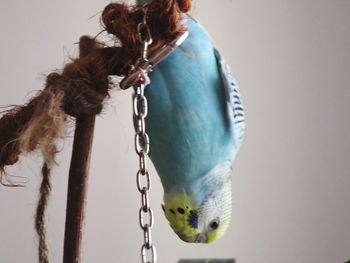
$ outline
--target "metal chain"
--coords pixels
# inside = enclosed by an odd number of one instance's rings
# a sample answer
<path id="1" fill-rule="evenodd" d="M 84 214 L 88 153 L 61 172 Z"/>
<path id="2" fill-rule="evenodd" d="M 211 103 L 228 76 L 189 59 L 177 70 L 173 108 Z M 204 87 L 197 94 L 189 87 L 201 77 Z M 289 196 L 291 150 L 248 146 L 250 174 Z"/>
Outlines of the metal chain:
<path id="1" fill-rule="evenodd" d="M 141 248 L 141 255 L 142 263 L 156 263 L 157 259 L 155 245 L 153 244 L 151 230 L 154 224 L 153 210 L 151 209 L 149 195 L 151 187 L 151 179 L 147 164 L 147 158 L 149 151 L 149 147 L 150 143 L 149 138 L 145 130 L 145 119 L 148 113 L 148 108 L 147 99 L 144 95 L 145 86 L 149 80 L 145 72 L 141 70 L 140 79 L 139 84 L 134 88 L 135 92 L 133 96 L 133 110 L 135 122 L 135 150 L 139 157 L 139 169 L 136 176 L 137 188 L 141 194 L 141 207 L 139 211 L 139 221 L 141 229 L 143 230 L 144 242 Z M 138 63 L 144 63 L 147 59 L 148 47 L 152 42 L 149 28 L 146 22 L 146 16 L 147 10 L 144 10 L 144 16 L 143 21 L 139 24 L 137 29 L 139 34 L 140 42 L 143 44 L 142 57 Z"/>
<path id="2" fill-rule="evenodd" d="M 170 42 L 158 50 L 152 52 L 152 56 L 148 58 L 148 48 L 152 41 L 151 31 L 147 24 L 147 10 L 144 6 L 143 11 L 144 15 L 142 21 L 138 24 L 137 28 L 139 40 L 142 45 L 141 55 L 131 71 L 121 81 L 119 76 L 113 75 L 108 76 L 109 84 L 111 89 L 118 87 L 122 89 L 134 88 L 135 92 L 133 96 L 133 107 L 135 130 L 135 150 L 139 157 L 139 169 L 137 173 L 137 187 L 141 195 L 141 207 L 139 211 L 139 221 L 141 229 L 143 230 L 144 242 L 141 248 L 141 255 L 142 263 L 157 263 L 157 258 L 155 245 L 153 244 L 151 230 L 154 224 L 153 211 L 150 206 L 149 194 L 151 187 L 151 181 L 150 174 L 147 167 L 147 158 L 149 151 L 150 144 L 149 137 L 145 130 L 145 119 L 148 113 L 147 99 L 144 95 L 144 90 L 150 81 L 147 75 L 153 68 L 175 50 L 187 37 L 189 33 L 186 31 L 179 34 Z"/>

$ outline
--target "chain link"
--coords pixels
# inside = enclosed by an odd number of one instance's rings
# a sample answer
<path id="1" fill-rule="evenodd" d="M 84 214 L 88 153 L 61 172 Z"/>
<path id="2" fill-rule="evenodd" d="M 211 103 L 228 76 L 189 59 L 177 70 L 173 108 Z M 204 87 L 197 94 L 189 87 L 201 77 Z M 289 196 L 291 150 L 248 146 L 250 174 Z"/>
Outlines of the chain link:
<path id="1" fill-rule="evenodd" d="M 136 176 L 137 189 L 141 194 L 141 207 L 139 211 L 139 221 L 141 229 L 143 230 L 144 242 L 141 248 L 141 257 L 142 263 L 156 263 L 157 259 L 155 245 L 153 244 L 151 230 L 154 224 L 153 210 L 151 209 L 149 195 L 151 187 L 151 179 L 147 164 L 147 158 L 149 150 L 150 141 L 145 129 L 145 119 L 148 113 L 148 108 L 147 99 L 144 94 L 145 84 L 148 82 L 146 72 L 142 72 L 139 83 L 134 88 L 135 92 L 133 96 L 133 110 L 135 122 L 135 150 L 139 157 L 139 169 Z M 139 39 L 143 46 L 142 56 L 139 62 L 140 63 L 147 61 L 148 46 L 152 43 L 152 40 L 149 28 L 146 22 L 146 15 L 147 11 L 145 8 L 144 13 L 144 18 L 137 28 L 139 36 Z"/>
<path id="2" fill-rule="evenodd" d="M 147 156 L 149 152 L 149 138 L 145 130 L 145 118 L 147 115 L 147 101 L 144 95 L 145 85 L 141 84 L 135 88 L 135 93 L 133 98 L 134 106 L 134 118 L 136 118 L 135 126 L 135 150 L 139 157 L 139 169 L 136 176 L 137 188 L 141 195 L 141 207 L 139 211 L 139 221 L 141 229 L 144 231 L 144 243 L 141 248 L 141 255 L 142 263 L 156 263 L 156 250 L 152 240 L 151 230 L 154 224 L 153 211 L 150 206 L 149 194 L 151 187 L 151 179 L 147 164 Z"/>

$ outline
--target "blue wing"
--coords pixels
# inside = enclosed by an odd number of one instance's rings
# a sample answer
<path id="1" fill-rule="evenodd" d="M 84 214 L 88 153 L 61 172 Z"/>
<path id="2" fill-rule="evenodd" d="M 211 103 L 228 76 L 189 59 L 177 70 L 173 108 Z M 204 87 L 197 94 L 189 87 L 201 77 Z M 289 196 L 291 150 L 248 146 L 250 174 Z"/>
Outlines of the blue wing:
<path id="1" fill-rule="evenodd" d="M 245 131 L 245 114 L 240 93 L 239 87 L 236 80 L 232 74 L 230 69 L 228 65 L 218 51 L 215 48 L 215 54 L 217 61 L 224 89 L 225 98 L 227 105 L 227 113 L 234 137 L 237 148 L 240 146 L 243 140 Z"/>

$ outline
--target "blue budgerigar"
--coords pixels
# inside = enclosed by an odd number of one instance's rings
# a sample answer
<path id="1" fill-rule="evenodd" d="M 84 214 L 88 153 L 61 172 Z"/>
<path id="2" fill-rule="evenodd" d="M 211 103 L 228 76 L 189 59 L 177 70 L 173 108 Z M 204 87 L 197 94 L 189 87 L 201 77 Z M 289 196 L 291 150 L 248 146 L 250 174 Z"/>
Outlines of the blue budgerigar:
<path id="1" fill-rule="evenodd" d="M 200 24 L 189 16 L 185 18 L 189 33 L 188 38 L 168 57 L 158 65 L 150 75 L 151 83 L 145 90 L 149 105 L 149 114 L 146 120 L 146 130 L 151 140 L 150 157 L 161 179 L 164 190 L 164 203 L 162 207 L 171 227 L 182 240 L 189 242 L 210 243 L 222 236 L 229 224 L 231 213 L 231 165 L 241 145 L 245 127 L 243 108 L 238 87 L 235 80 L 231 74 L 229 68 L 213 45 L 212 41 Z"/>

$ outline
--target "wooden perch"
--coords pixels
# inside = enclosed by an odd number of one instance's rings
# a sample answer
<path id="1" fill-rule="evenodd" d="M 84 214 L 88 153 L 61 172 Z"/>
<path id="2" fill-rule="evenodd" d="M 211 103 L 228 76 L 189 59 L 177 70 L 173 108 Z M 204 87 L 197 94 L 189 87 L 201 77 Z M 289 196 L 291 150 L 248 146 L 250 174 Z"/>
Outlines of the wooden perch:
<path id="1" fill-rule="evenodd" d="M 95 115 L 87 115 L 83 114 L 77 117 L 74 138 L 71 162 L 70 166 L 69 175 L 67 201 L 65 230 L 63 262 L 69 262 L 76 263 L 80 262 L 82 234 L 84 221 L 87 186 L 88 182 L 89 166 L 90 161 L 94 130 L 95 120 Z M 95 46 L 88 42 L 80 41 L 80 56 L 81 58 L 92 52 Z"/>

